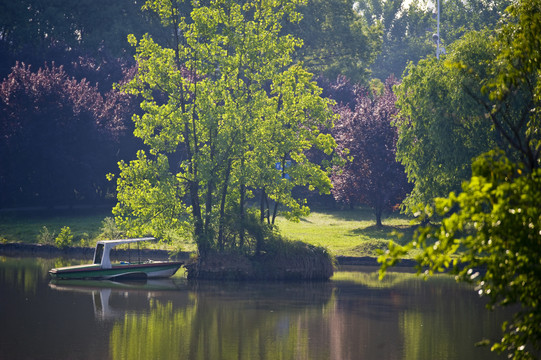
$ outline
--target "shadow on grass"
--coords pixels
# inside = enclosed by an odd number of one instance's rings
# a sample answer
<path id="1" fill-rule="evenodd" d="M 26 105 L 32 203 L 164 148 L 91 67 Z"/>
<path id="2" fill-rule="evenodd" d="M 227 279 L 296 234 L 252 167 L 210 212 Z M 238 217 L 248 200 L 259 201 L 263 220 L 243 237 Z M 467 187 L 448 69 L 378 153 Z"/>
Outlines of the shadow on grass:
<path id="1" fill-rule="evenodd" d="M 386 225 L 379 227 L 374 225 L 363 228 L 359 228 L 349 231 L 350 236 L 363 236 L 365 239 L 360 243 L 349 250 L 349 253 L 355 256 L 371 256 L 375 257 L 379 256 L 380 252 L 388 249 L 389 241 L 391 240 L 398 244 L 403 245 L 411 241 L 415 230 L 416 226 L 404 225 L 390 226 Z"/>
<path id="2" fill-rule="evenodd" d="M 353 235 L 362 235 L 372 239 L 390 238 L 396 243 L 403 245 L 411 241 L 413 237 L 414 232 L 417 227 L 416 225 L 404 225 L 390 226 L 384 225 L 380 227 L 373 225 L 364 228 L 360 228 L 352 230 L 351 233 Z"/>
<path id="3" fill-rule="evenodd" d="M 353 209 L 325 209 L 315 208 L 311 211 L 328 216 L 338 221 L 364 221 L 375 222 L 375 217 L 374 213 L 372 209 L 368 207 L 357 207 Z M 388 218 L 399 219 L 407 219 L 407 217 L 401 214 L 397 213 L 393 213 L 386 217 Z"/>

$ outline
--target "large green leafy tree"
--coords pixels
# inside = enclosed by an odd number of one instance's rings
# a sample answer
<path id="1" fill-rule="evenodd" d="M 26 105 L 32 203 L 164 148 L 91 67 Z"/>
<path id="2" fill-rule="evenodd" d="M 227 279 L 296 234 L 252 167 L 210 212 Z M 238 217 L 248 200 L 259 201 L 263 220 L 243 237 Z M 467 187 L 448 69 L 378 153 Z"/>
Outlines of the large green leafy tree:
<path id="1" fill-rule="evenodd" d="M 417 258 L 420 273 L 426 267 L 429 273 L 450 269 L 460 280 L 476 283 L 478 292 L 490 299 L 489 306 L 515 305 L 516 312 L 512 320 L 503 324 L 503 338 L 492 346 L 493 351 L 508 352 L 510 358 L 523 359 L 538 359 L 541 355 L 541 311 L 539 291 L 541 284 L 541 162 L 541 139 L 539 117 L 541 109 L 541 58 L 540 54 L 541 0 L 517 2 L 507 10 L 508 21 L 502 28 L 495 44 L 497 55 L 492 64 L 491 77 L 483 91 L 489 94 L 494 106 L 487 106 L 487 118 L 491 119 L 496 131 L 518 155 L 511 159 L 501 150 L 489 152 L 477 158 L 472 167 L 472 178 L 463 184 L 461 194 L 452 193 L 446 198 L 437 199 L 434 206 L 425 210 L 423 217 L 431 217 L 435 212 L 444 217 L 441 225 L 421 227 L 415 236 L 413 242 L 403 247 L 391 245 L 388 252 L 380 258 L 383 271 L 414 247 L 420 250 Z M 501 113 L 509 111 L 508 101 L 518 97 L 526 110 L 513 113 L 513 117 L 501 117 Z"/>
<path id="2" fill-rule="evenodd" d="M 500 36 L 495 44 L 498 51 L 498 57 L 494 62 L 492 78 L 483 89 L 495 103 L 493 107 L 486 106 L 489 116 L 497 130 L 506 141 L 518 154 L 520 161 L 524 163 L 528 170 L 539 168 L 541 151 L 541 85 L 540 81 L 541 71 L 541 0 L 519 1 L 507 9 L 506 25 L 502 27 Z M 518 101 L 521 105 L 521 111 L 515 112 L 511 118 L 500 116 L 509 112 L 509 103 L 514 104 Z"/>
<path id="3" fill-rule="evenodd" d="M 415 186 L 403 204 L 406 212 L 413 213 L 419 203 L 428 204 L 434 197 L 447 195 L 450 191 L 459 191 L 462 181 L 468 179 L 471 173 L 471 162 L 473 158 L 490 149 L 496 144 L 497 138 L 491 131 L 491 122 L 486 120 L 486 107 L 478 102 L 485 99 L 488 103 L 488 97 L 472 96 L 472 94 L 480 94 L 482 84 L 488 77 L 486 62 L 495 55 L 490 43 L 490 38 L 488 32 L 474 33 L 469 34 L 452 46 L 450 55 L 439 61 L 434 58 L 426 59 L 408 67 L 408 74 L 397 89 L 397 105 L 400 111 L 394 123 L 398 127 L 397 158 L 405 167 L 409 180 Z M 452 64 L 463 64 L 459 67 Z M 464 66 L 470 70 L 464 71 Z"/>
<path id="4" fill-rule="evenodd" d="M 336 144 L 331 136 L 321 134 L 319 128 L 331 126 L 333 117 L 328 101 L 320 96 L 321 90 L 312 80 L 312 75 L 291 60 L 292 53 L 302 43 L 290 35 L 281 35 L 281 21 L 299 21 L 298 1 L 283 0 L 194 2 L 190 13 L 182 13 L 183 3 L 173 0 L 147 1 L 145 7 L 159 14 L 164 25 L 171 28 L 173 47 L 161 47 L 148 35 L 138 40 L 132 35 L 129 42 L 137 46 L 138 74 L 125 90 L 143 97 L 144 116 L 134 116 L 136 136 L 141 138 L 150 150 L 139 152 L 136 160 L 120 164 L 121 173 L 117 181 L 118 203 L 114 210 L 118 222 L 135 235 L 149 232 L 164 238 L 170 237 L 173 230 L 193 237 L 202 256 L 212 249 L 246 248 L 251 238 L 247 232 L 249 213 L 246 205 L 254 190 L 260 190 L 267 197 L 284 205 L 292 218 L 307 212 L 302 200 L 292 198 L 291 191 L 295 185 L 304 185 L 329 193 L 331 184 L 326 169 L 309 161 L 304 151 L 315 147 L 331 153 Z"/>

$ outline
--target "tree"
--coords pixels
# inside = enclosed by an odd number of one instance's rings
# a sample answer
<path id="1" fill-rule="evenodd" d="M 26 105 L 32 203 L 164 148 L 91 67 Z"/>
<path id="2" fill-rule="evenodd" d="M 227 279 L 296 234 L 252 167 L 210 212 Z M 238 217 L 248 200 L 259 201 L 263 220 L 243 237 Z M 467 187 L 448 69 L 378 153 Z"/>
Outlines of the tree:
<path id="1" fill-rule="evenodd" d="M 503 324 L 504 335 L 501 340 L 493 345 L 492 349 L 499 352 L 507 351 L 518 359 L 539 359 L 541 348 L 541 317 L 539 293 L 541 282 L 539 267 L 541 256 L 541 213 L 539 205 L 541 198 L 541 171 L 538 167 L 531 173 L 522 165 L 510 162 L 502 152 L 493 152 L 479 157 L 474 163 L 472 178 L 463 184 L 461 194 L 452 193 L 446 198 L 436 198 L 435 206 L 425 210 L 421 220 L 429 218 L 436 214 L 443 217 L 441 224 L 421 227 L 414 236 L 414 241 L 402 247 L 391 243 L 388 252 L 379 258 L 382 273 L 414 248 L 421 253 L 415 257 L 418 264 L 418 272 L 432 274 L 436 272 L 449 271 L 461 281 L 474 283 L 479 294 L 489 298 L 489 308 L 519 304 L 519 308 L 511 321 Z"/>
<path id="2" fill-rule="evenodd" d="M 398 127 L 397 158 L 405 167 L 408 179 L 415 186 L 403 204 L 404 210 L 411 214 L 415 212 L 419 203 L 428 204 L 436 197 L 445 195 L 452 191 L 459 192 L 462 181 L 468 179 L 471 174 L 471 163 L 473 158 L 493 148 L 499 140 L 497 135 L 491 131 L 491 122 L 486 120 L 487 110 L 484 103 L 489 103 L 488 96 L 481 96 L 481 88 L 489 75 L 489 70 L 485 63 L 495 56 L 490 40 L 490 32 L 472 32 L 453 45 L 449 55 L 439 61 L 433 58 L 423 60 L 417 65 L 410 64 L 407 75 L 397 89 L 397 106 L 400 110 L 394 124 Z M 509 116 L 502 112 L 500 116 Z"/>
<path id="3" fill-rule="evenodd" d="M 507 21 L 501 30 L 501 34 L 495 44 L 498 54 L 492 68 L 492 77 L 483 89 L 484 93 L 489 93 L 490 100 L 495 101 L 495 106 L 485 106 L 492 122 L 500 134 L 514 151 L 518 153 L 519 160 L 524 163 L 530 171 L 540 167 L 541 147 L 541 84 L 539 80 L 541 72 L 541 64 L 540 51 L 541 37 L 538 32 L 541 27 L 540 0 L 529 1 L 519 1 L 508 8 Z M 514 113 L 512 118 L 500 116 L 509 112 L 509 103 L 515 104 L 518 100 L 522 106 L 519 112 Z"/>
<path id="4" fill-rule="evenodd" d="M 396 79 L 390 77 L 386 82 L 384 92 L 380 94 L 358 90 L 353 109 L 346 105 L 338 106 L 336 110 L 340 117 L 332 132 L 338 144 L 337 150 L 345 156 L 351 156 L 352 160 L 336 171 L 332 176 L 333 188 L 332 192 L 336 200 L 350 204 L 366 204 L 373 208 L 378 228 L 382 226 L 382 216 L 384 211 L 391 210 L 393 206 L 400 204 L 408 190 L 407 179 L 402 165 L 395 161 L 395 147 L 397 135 L 396 129 L 391 124 L 392 118 L 397 112 L 392 86 L 396 84 Z"/>
<path id="5" fill-rule="evenodd" d="M 459 280 L 476 283 L 479 294 L 490 298 L 489 307 L 518 305 L 512 321 L 504 323 L 502 327 L 504 334 L 501 340 L 492 346 L 492 350 L 508 353 L 510 358 L 523 359 L 535 359 L 541 357 L 541 310 L 539 292 L 541 284 L 541 209 L 539 205 L 541 200 L 541 138 L 539 122 L 541 87 L 539 83 L 541 71 L 540 51 L 541 1 L 517 1 L 508 9 L 507 21 L 502 27 L 495 45 L 497 55 L 491 64 L 491 76 L 483 90 L 489 93 L 493 106 L 488 107 L 487 117 L 491 120 L 497 132 L 518 155 L 512 158 L 499 149 L 479 156 L 472 165 L 472 178 L 463 184 L 461 194 L 452 193 L 446 198 L 436 199 L 434 207 L 428 207 L 423 212 L 423 218 L 431 217 L 435 212 L 443 217 L 441 224 L 421 227 L 415 235 L 412 242 L 403 247 L 391 244 L 386 254 L 380 257 L 382 274 L 410 250 L 416 248 L 420 250 L 417 260 L 419 273 L 426 267 L 429 274 L 439 271 L 451 270 Z M 518 97 L 523 110 L 514 112 L 512 117 L 502 117 L 502 113 L 510 112 L 509 102 Z"/>
<path id="6" fill-rule="evenodd" d="M 406 5 L 404 0 L 362 0 L 355 2 L 354 10 L 365 19 L 370 27 L 379 26 L 381 30 L 382 41 L 381 50 L 370 67 L 373 77 L 385 81 L 391 74 L 400 78 L 409 62 L 417 63 L 421 59 L 434 52 L 434 45 L 432 39 L 432 33 L 433 21 L 431 12 L 427 10 L 425 6 L 418 1 L 414 1 Z"/>
<path id="7" fill-rule="evenodd" d="M 451 44 L 462 37 L 466 32 L 475 31 L 492 30 L 498 27 L 502 16 L 506 8 L 513 2 L 510 0 L 447 0 L 440 3 L 440 34 L 444 34 L 444 39 L 447 44 Z"/>
<path id="8" fill-rule="evenodd" d="M 320 96 L 321 90 L 312 80 L 312 75 L 290 59 L 300 42 L 292 36 L 280 34 L 283 20 L 298 21 L 300 15 L 295 9 L 299 2 L 280 0 L 232 2 L 228 1 L 212 1 L 207 4 L 195 3 L 189 14 L 182 13 L 182 1 L 147 1 L 145 7 L 159 14 L 164 25 L 172 28 L 174 46 L 170 48 L 159 46 L 149 35 L 137 40 L 132 35 L 129 40 L 137 48 L 138 74 L 126 88 L 128 92 L 142 96 L 143 116 L 134 116 L 135 133 L 149 148 L 148 152 L 140 150 L 135 161 L 120 163 L 120 175 L 117 181 L 118 203 L 114 210 L 118 223 L 134 235 L 151 232 L 156 236 L 169 239 L 173 230 L 195 239 L 200 254 L 203 258 L 211 251 L 234 249 L 249 251 L 260 249 L 261 238 L 250 230 L 251 212 L 246 203 L 256 190 L 284 205 L 293 219 L 308 210 L 302 201 L 291 196 L 293 186 L 301 185 L 329 193 L 331 184 L 326 169 L 310 162 L 305 155 L 306 150 L 317 147 L 330 154 L 335 146 L 333 138 L 320 132 L 319 128 L 331 126 L 333 117 L 329 101 Z"/>
<path id="9" fill-rule="evenodd" d="M 360 0 L 355 2 L 354 9 L 365 18 L 369 26 L 380 24 L 382 31 L 382 40 L 381 51 L 371 66 L 372 76 L 383 81 L 392 74 L 400 78 L 409 62 L 417 64 L 419 60 L 435 53 L 435 44 L 433 40 L 433 35 L 436 31 L 436 1 L 374 0 Z M 440 38 L 446 47 L 462 37 L 466 32 L 486 29 L 494 29 L 497 25 L 503 11 L 512 2 L 509 0 L 440 0 Z"/>
<path id="10" fill-rule="evenodd" d="M 87 82 L 70 78 L 62 67 L 46 66 L 34 72 L 29 66 L 18 63 L 9 75 L 0 85 L 0 206 L 42 205 L 71 204 L 78 200 L 93 201 L 103 198 L 106 192 L 107 183 L 104 176 L 115 164 L 118 141 L 125 130 L 124 121 L 131 103 L 126 95 L 113 91 L 102 94 Z"/>
<path id="11" fill-rule="evenodd" d="M 347 0 L 308 0 L 297 9 L 303 16 L 299 22 L 284 26 L 286 32 L 290 33 L 299 38 L 303 41 L 303 47 L 298 49 L 294 56 L 298 59 L 303 61 L 308 70 L 318 75 L 322 75 L 330 79 L 335 79 L 338 75 L 342 75 L 356 82 L 366 83 L 370 77 L 369 69 L 381 45 L 381 30 L 377 24 L 369 26 L 363 17 L 353 11 L 352 2 Z"/>
<path id="12" fill-rule="evenodd" d="M 20 0 L 15 2 L 3 0 L 0 4 L 0 40 L 6 44 L 11 52 L 28 46 L 43 51 L 52 46 L 61 46 L 68 51 L 77 49 L 94 56 L 100 48 L 105 47 L 117 56 L 122 55 L 125 51 L 130 50 L 125 40 L 129 32 L 141 35 L 146 31 L 152 31 L 158 34 L 156 21 L 142 12 L 138 1 L 120 0 L 115 1 L 95 0 L 80 0 L 76 2 L 65 0 L 50 0 L 46 2 L 35 0 Z"/>

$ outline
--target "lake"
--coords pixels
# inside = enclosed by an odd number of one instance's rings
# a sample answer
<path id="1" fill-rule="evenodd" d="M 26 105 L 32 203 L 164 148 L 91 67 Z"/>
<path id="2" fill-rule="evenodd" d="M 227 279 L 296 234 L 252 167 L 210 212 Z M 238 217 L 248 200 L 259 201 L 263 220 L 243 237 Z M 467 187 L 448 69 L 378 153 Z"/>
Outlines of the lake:
<path id="1" fill-rule="evenodd" d="M 504 314 L 486 311 L 484 303 L 471 286 L 457 284 L 450 276 L 440 275 L 426 281 L 409 273 L 401 272 L 392 273 L 380 282 L 375 268 L 343 268 L 327 283 L 230 283 L 208 282 L 189 283 L 181 274 L 170 279 L 138 282 L 80 281 L 50 281 L 47 272 L 50 268 L 80 263 L 63 259 L 18 258 L 0 257 L 0 359 L 208 359 L 212 360 L 229 359 L 306 359 L 367 360 L 405 359 L 420 360 L 473 359 L 478 360 L 503 358 L 491 353 L 488 347 L 475 347 L 475 343 L 483 339 L 495 340 L 501 337 L 500 326 Z"/>

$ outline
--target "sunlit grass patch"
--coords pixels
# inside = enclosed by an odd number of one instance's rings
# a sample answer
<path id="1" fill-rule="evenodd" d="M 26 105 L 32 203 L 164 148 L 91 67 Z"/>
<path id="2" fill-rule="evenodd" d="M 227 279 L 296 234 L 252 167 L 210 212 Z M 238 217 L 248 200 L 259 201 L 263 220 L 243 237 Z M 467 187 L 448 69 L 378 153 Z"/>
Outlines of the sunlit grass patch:
<path id="1" fill-rule="evenodd" d="M 327 211 L 317 211 L 304 218 L 298 223 L 290 222 L 283 218 L 277 218 L 277 224 L 281 233 L 292 240 L 300 240 L 315 245 L 326 247 L 333 255 L 354 256 L 377 256 L 377 249 L 386 249 L 390 240 L 403 244 L 411 239 L 413 231 L 409 218 L 398 214 L 390 216 L 384 220 L 381 228 L 376 227 L 374 217 L 370 209 L 361 208 L 353 210 Z M 401 239 L 396 234 L 402 234 Z"/>

